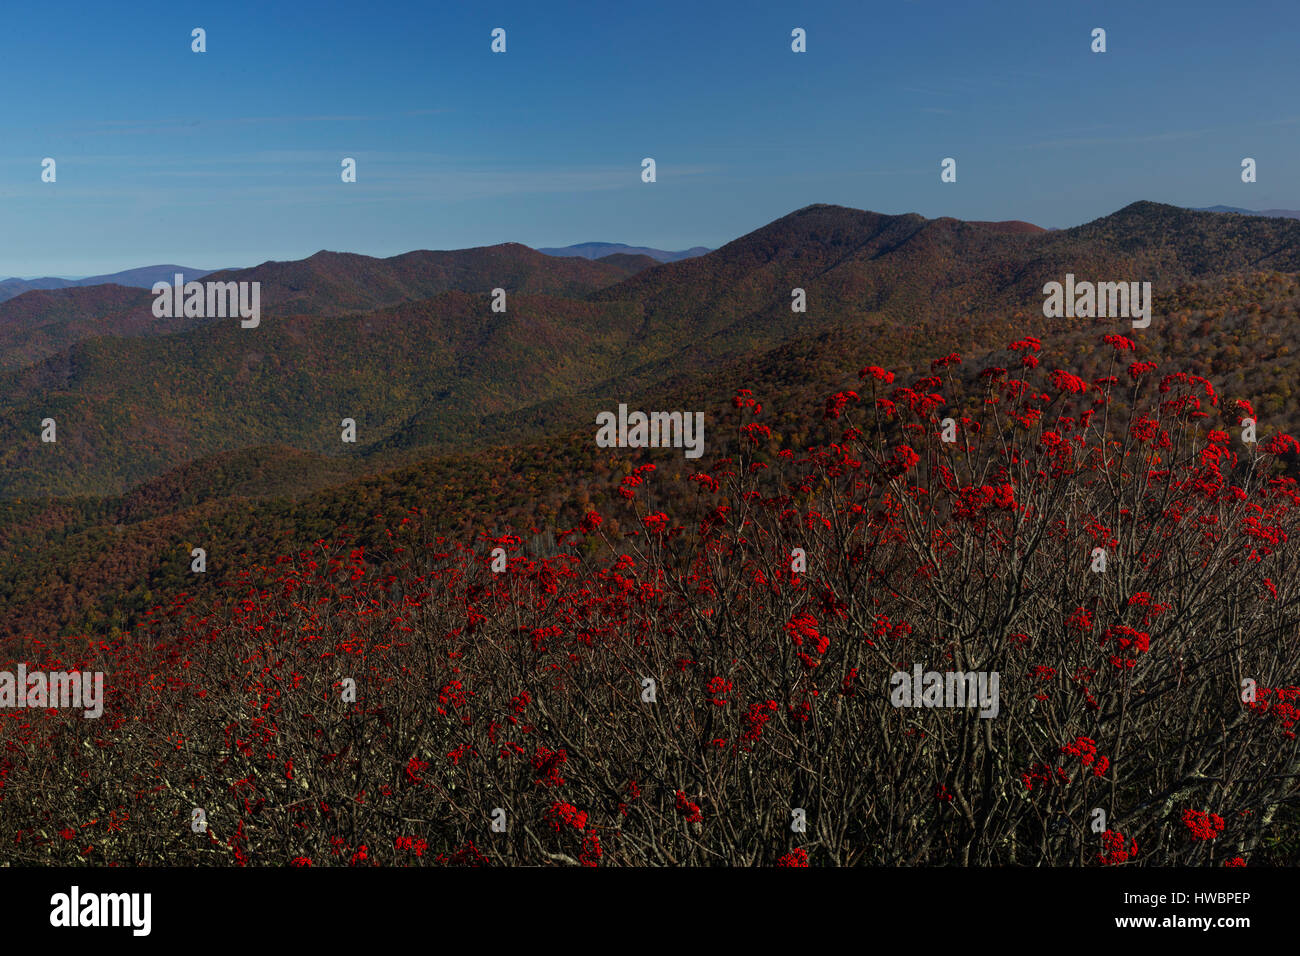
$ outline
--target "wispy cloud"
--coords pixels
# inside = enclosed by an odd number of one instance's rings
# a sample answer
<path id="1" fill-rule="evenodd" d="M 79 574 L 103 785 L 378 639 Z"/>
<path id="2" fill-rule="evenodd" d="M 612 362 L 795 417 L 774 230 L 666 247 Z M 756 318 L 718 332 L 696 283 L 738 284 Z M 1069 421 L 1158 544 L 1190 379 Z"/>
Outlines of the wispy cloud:
<path id="1" fill-rule="evenodd" d="M 330 114 L 305 114 L 270 116 L 252 116 L 221 118 L 189 117 L 170 119 L 155 119 L 96 120 L 87 125 L 63 126 L 64 130 L 72 129 L 82 135 L 95 136 L 142 135 L 168 135 L 179 130 L 221 128 L 266 124 L 287 125 L 314 123 L 346 123 L 386 121 L 409 117 L 435 115 L 453 112 L 449 109 L 429 108 L 388 115 Z"/>
<path id="2" fill-rule="evenodd" d="M 1194 139 L 1223 131 L 1215 128 L 1172 131 L 1157 134 L 1103 137 L 1067 137 L 1050 139 L 1021 145 L 1013 148 L 1025 149 L 1070 148 L 1088 146 L 1126 145 Z"/>
<path id="3" fill-rule="evenodd" d="M 1046 74 L 1030 72 L 1002 71 L 973 76 L 956 76 L 952 75 L 931 77 L 936 83 L 922 86 L 912 85 L 899 87 L 900 91 L 936 97 L 949 97 L 969 94 L 973 92 L 991 87 L 1023 87 L 1026 82 L 1038 83 L 1052 78 Z"/>
<path id="4" fill-rule="evenodd" d="M 516 195 L 596 192 L 643 187 L 639 163 L 592 166 L 508 166 L 433 153 L 357 153 L 359 180 L 354 186 L 339 182 L 339 152 L 306 150 L 207 156 L 189 161 L 180 169 L 165 155 L 78 157 L 80 167 L 95 169 L 95 184 L 79 185 L 61 174 L 59 195 L 85 205 L 142 204 L 183 207 L 255 203 L 259 205 L 346 205 L 350 204 L 448 202 Z M 659 165 L 658 177 L 671 176 L 678 180 L 714 176 L 731 168 L 720 164 Z M 0 198 L 41 203 L 40 186 L 0 190 Z"/>

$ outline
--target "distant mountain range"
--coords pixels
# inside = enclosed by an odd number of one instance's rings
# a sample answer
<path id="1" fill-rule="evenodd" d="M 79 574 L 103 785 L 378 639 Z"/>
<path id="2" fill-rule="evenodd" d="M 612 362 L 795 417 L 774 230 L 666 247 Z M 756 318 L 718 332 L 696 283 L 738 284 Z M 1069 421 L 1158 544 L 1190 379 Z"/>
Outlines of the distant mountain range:
<path id="1" fill-rule="evenodd" d="M 50 290 L 105 285 L 114 285 L 132 288 L 150 288 L 157 281 L 171 282 L 176 272 L 183 273 L 187 280 L 196 280 L 220 271 L 234 273 L 237 269 L 207 270 L 170 264 L 159 264 L 77 279 L 53 277 L 0 279 L 0 303 L 34 290 Z M 563 247 L 539 247 L 534 251 L 553 257 L 601 260 L 631 273 L 657 263 L 670 263 L 705 255 L 714 250 L 703 246 L 676 251 L 608 242 L 586 242 Z M 1208 207 L 1182 207 L 1192 211 L 1222 213 L 1279 218 L 1300 219 L 1300 210 L 1278 209 L 1254 210 L 1224 205 Z M 989 227 L 1000 232 L 1026 234 L 1060 231 L 1054 227 L 1045 228 L 1027 222 L 1013 221 L 969 221 L 970 225 Z M 337 256 L 361 259 L 370 257 L 322 252 L 302 262 L 318 262 L 321 257 Z"/>
<path id="2" fill-rule="evenodd" d="M 1277 209 L 1257 210 L 1251 210 L 1223 205 L 1217 205 L 1210 207 L 1187 207 L 1197 211 L 1223 213 L 1279 218 L 1300 219 L 1300 210 Z"/>
<path id="3" fill-rule="evenodd" d="M 1300 355 L 1291 352 L 1300 324 L 1300 221 L 1282 217 L 1232 216 L 1140 201 L 1086 225 L 1048 232 L 1021 222 L 978 223 L 813 204 L 706 253 L 666 264 L 637 251 L 555 257 L 516 243 L 452 251 L 418 251 L 383 259 L 333 252 L 213 274 L 213 279 L 261 282 L 262 324 L 252 331 L 229 319 L 153 317 L 149 290 L 116 284 L 30 291 L 0 306 L 0 632 L 122 625 L 162 595 L 209 585 L 188 575 L 188 542 L 200 541 L 230 567 L 272 563 L 285 541 L 313 541 L 336 528 L 418 506 L 443 516 L 449 532 L 485 513 L 505 527 L 571 526 L 589 504 L 600 510 L 605 480 L 625 465 L 620 454 L 593 455 L 591 423 L 602 409 L 726 409 L 739 386 L 764 397 L 766 423 L 798 443 L 832 391 L 859 387 L 856 370 L 867 364 L 926 373 L 937 350 L 960 352 L 971 370 L 1005 363 L 1000 349 L 1027 334 L 1043 337 L 1043 360 L 1090 378 L 1110 374 L 1111 350 L 1095 347 L 1100 332 L 1125 332 L 1125 320 L 1053 320 L 1043 316 L 1043 285 L 1072 273 L 1092 280 L 1152 280 L 1157 320 L 1139 339 L 1140 356 L 1212 377 L 1225 398 L 1249 397 L 1273 429 L 1300 424 Z M 710 456 L 724 456 L 735 423 L 710 416 Z M 687 484 L 677 459 L 664 465 L 664 500 Z M 46 417 L 57 420 L 58 443 L 41 443 L 37 432 Z M 357 444 L 340 442 L 342 419 L 356 419 Z M 791 312 L 791 289 L 806 290 L 807 312 Z M 492 311 L 494 288 L 508 292 L 506 312 Z"/>
<path id="4" fill-rule="evenodd" d="M 358 254 L 321 251 L 303 260 L 266 262 L 253 268 L 204 273 L 177 266 L 159 266 L 131 271 L 138 276 L 155 275 L 144 287 L 129 287 L 119 282 L 90 286 L 83 280 L 75 287 L 29 290 L 0 303 L 0 372 L 32 365 L 79 342 L 110 337 L 150 337 L 193 330 L 210 323 L 207 319 L 180 316 L 160 319 L 153 315 L 151 294 L 145 289 L 155 281 L 172 281 L 175 271 L 182 271 L 188 280 L 206 276 L 211 280 L 260 282 L 263 314 L 269 317 L 299 315 L 341 317 L 428 299 L 453 290 L 468 291 L 501 286 L 514 292 L 577 297 L 658 263 L 648 257 L 616 255 L 595 262 L 579 258 L 557 260 L 515 242 L 496 246 L 450 251 L 414 251 L 382 260 Z"/>
<path id="5" fill-rule="evenodd" d="M 150 288 L 155 282 L 164 281 L 171 282 L 177 272 L 184 274 L 187 280 L 196 280 L 211 273 L 215 270 L 204 270 L 170 264 L 163 264 L 136 268 L 115 273 L 76 279 L 45 277 L 29 279 L 9 278 L 0 280 L 0 303 L 32 290 L 50 290 L 111 284 L 122 286 Z"/>
<path id="6" fill-rule="evenodd" d="M 815 205 L 799 210 L 704 255 L 658 265 L 645 254 L 553 257 L 516 243 L 451 251 L 416 251 L 385 259 L 323 251 L 308 258 L 213 273 L 211 279 L 260 282 L 264 325 L 255 335 L 223 319 L 153 317 L 149 291 L 116 285 L 29 292 L 0 305 L 0 498 L 122 492 L 188 461 L 258 445 L 287 445 L 312 454 L 444 453 L 530 438 L 665 382 L 708 384 L 718 365 L 849 324 L 862 338 L 907 360 L 904 329 L 934 339 L 918 322 L 959 323 L 971 348 L 1000 341 L 971 326 L 1021 310 L 1041 313 L 1043 284 L 1066 274 L 1151 277 L 1168 284 L 1242 270 L 1300 271 L 1300 222 L 1255 216 L 1230 229 L 1227 217 L 1150 203 L 1137 203 L 1087 225 L 1051 233 L 1023 222 L 970 222 Z M 27 439 L 32 424 L 53 413 L 60 410 L 58 455 Z M 351 412 L 363 437 L 355 451 L 340 447 L 333 424 Z M 790 289 L 804 288 L 813 307 L 792 322 Z M 486 303 L 498 286 L 509 293 L 508 311 L 495 314 Z"/>
<path id="7" fill-rule="evenodd" d="M 678 261 L 703 255 L 711 251 L 708 247 L 699 246 L 681 251 L 668 251 L 645 247 L 635 247 L 620 243 L 587 242 L 564 247 L 538 248 L 537 252 L 556 257 L 580 257 L 590 259 L 601 259 L 611 255 L 620 254 L 634 256 L 646 256 L 662 263 Z"/>

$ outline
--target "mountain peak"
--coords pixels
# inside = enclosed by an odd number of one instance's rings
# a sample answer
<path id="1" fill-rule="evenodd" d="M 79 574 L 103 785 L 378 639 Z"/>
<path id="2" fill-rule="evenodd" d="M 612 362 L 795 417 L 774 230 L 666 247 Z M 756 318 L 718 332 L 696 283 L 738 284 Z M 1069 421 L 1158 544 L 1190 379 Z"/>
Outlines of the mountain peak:
<path id="1" fill-rule="evenodd" d="M 151 288 L 154 283 L 161 281 L 171 283 L 176 273 L 181 273 L 189 280 L 196 280 L 210 274 L 213 270 L 196 269 L 172 264 L 161 264 L 130 269 L 115 273 L 72 279 L 45 277 L 29 279 L 9 278 L 0 280 L 0 303 L 34 290 L 51 290 L 111 284 L 135 288 Z"/>
<path id="2" fill-rule="evenodd" d="M 1206 212 L 1275 218 L 1300 219 L 1300 210 L 1285 209 L 1277 208 L 1261 210 L 1252 210 L 1239 207 L 1223 205 L 1216 205 L 1209 207 L 1192 207 L 1192 211 Z"/>
<path id="3" fill-rule="evenodd" d="M 669 251 L 650 247 L 632 246 L 623 243 L 605 242 L 586 242 L 564 247 L 539 247 L 536 251 L 549 256 L 558 257 L 579 257 L 596 260 L 617 254 L 632 256 L 645 256 L 662 263 L 697 257 L 713 251 L 706 247 L 698 246 L 678 251 Z"/>

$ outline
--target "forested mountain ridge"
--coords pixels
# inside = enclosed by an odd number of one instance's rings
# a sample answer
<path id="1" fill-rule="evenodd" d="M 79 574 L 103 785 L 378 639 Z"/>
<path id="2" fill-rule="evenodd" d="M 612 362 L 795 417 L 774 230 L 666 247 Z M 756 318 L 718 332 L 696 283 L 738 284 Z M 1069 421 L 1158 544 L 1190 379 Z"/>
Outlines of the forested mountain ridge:
<path id="1" fill-rule="evenodd" d="M 939 341 L 977 365 L 1026 333 L 1042 337 L 1045 355 L 1082 372 L 1105 374 L 1095 343 L 1100 333 L 1129 331 L 1124 320 L 1052 320 L 1042 315 L 1042 284 L 1074 271 L 1081 279 L 1153 282 L 1157 317 L 1137 338 L 1142 355 L 1217 377 L 1226 394 L 1255 402 L 1263 427 L 1297 428 L 1295 379 L 1300 223 L 1196 213 L 1141 202 L 1090 225 L 1054 233 L 812 205 L 704 256 L 634 271 L 576 259 L 580 272 L 529 273 L 554 261 L 528 250 L 495 247 L 525 288 L 570 288 L 570 294 L 509 291 L 506 313 L 492 313 L 488 271 L 452 268 L 483 256 L 444 259 L 433 278 L 405 278 L 421 268 L 419 255 L 390 269 L 382 290 L 351 290 L 348 280 L 392 261 L 325 254 L 260 273 L 319 312 L 270 317 L 256 331 L 222 320 L 164 335 L 89 338 L 33 364 L 0 374 L 0 477 L 9 498 L 0 509 L 0 595 L 8 634 L 124 626 L 160 593 L 209 585 L 189 574 L 184 544 L 205 540 L 219 569 L 270 560 L 277 547 L 393 507 L 435 506 L 457 530 L 562 526 L 589 502 L 607 502 L 636 453 L 594 449 L 592 417 L 617 405 L 706 410 L 708 457 L 727 447 L 726 403 L 739 386 L 762 390 L 775 432 L 803 441 L 827 391 L 857 387 L 845 365 L 923 369 Z M 482 285 L 355 313 L 342 303 L 418 294 L 451 281 Z M 677 454 L 658 456 L 678 493 L 691 467 Z M 41 444 L 38 423 L 49 415 L 59 423 L 58 443 Z M 293 288 L 332 267 L 335 277 L 315 293 Z M 357 444 L 339 441 L 344 417 L 357 420 Z M 791 289 L 802 287 L 808 311 L 791 311 Z"/>

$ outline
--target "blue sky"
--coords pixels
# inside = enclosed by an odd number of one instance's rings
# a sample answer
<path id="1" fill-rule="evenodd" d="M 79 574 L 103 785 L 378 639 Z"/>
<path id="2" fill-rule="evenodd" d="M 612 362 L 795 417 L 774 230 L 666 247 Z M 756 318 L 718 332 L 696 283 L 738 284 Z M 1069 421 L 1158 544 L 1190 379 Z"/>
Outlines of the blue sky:
<path id="1" fill-rule="evenodd" d="M 545 247 L 600 239 L 669 248 L 719 245 L 809 203 L 828 202 L 885 212 L 1074 226 L 1141 199 L 1188 205 L 1300 208 L 1299 3 L 1275 2 L 845 0 L 789 2 L 415 3 L 255 2 L 75 2 L 7 5 L 0 41 L 0 88 L 6 92 L 0 151 L 0 276 L 87 275 L 160 262 L 211 268 L 304 257 L 322 248 L 384 256 L 418 248 L 456 248 L 510 241 Z M 642 184 L 639 163 L 648 155 L 657 161 L 658 182 Z M 55 184 L 40 182 L 40 161 L 48 155 L 58 162 Z M 341 158 L 358 160 L 358 183 L 340 182 Z M 1245 155 L 1259 162 L 1258 183 L 1239 181 Z M 957 158 L 957 183 L 940 182 L 940 160 Z M 1089 51 L 1092 28 L 1106 28 L 1108 53 Z M 490 53 L 492 28 L 507 29 L 507 53 Z M 808 53 L 790 51 L 792 28 L 807 29 Z M 193 27 L 206 28 L 208 53 L 190 52 Z"/>

